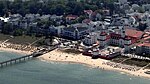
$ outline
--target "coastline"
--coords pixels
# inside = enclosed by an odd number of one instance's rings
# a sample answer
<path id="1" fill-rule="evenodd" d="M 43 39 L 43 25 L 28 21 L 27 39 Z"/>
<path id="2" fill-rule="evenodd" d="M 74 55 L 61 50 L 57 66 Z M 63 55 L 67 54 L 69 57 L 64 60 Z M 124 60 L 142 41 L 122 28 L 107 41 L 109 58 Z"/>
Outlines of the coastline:
<path id="1" fill-rule="evenodd" d="M 32 53 L 29 51 L 18 50 L 10 48 L 8 48 L 0 47 L 0 51 L 3 51 L 16 53 L 25 55 L 30 54 Z"/>
<path id="2" fill-rule="evenodd" d="M 104 70 L 117 71 L 123 74 L 125 74 L 139 77 L 150 78 L 150 75 L 145 73 L 143 73 L 149 69 L 135 71 L 131 71 L 118 68 L 115 68 L 111 66 L 104 64 L 107 63 L 114 63 L 108 60 L 102 59 L 92 59 L 91 57 L 87 56 L 83 56 L 82 54 L 78 54 L 66 53 L 62 51 L 60 51 L 56 49 L 56 50 L 50 52 L 43 55 L 37 58 L 42 61 L 54 62 L 58 62 L 73 63 L 81 64 L 94 68 L 98 68 Z M 29 51 L 17 50 L 12 48 L 8 48 L 0 47 L 0 51 L 12 52 L 22 54 L 28 55 L 26 54 L 30 54 L 33 52 Z"/>
<path id="3" fill-rule="evenodd" d="M 148 78 L 150 78 L 150 75 L 145 73 L 143 73 L 149 69 L 141 70 L 142 69 L 135 71 L 131 71 L 119 68 L 115 68 L 111 66 L 104 64 L 108 62 L 110 63 L 114 63 L 108 60 L 100 59 L 91 59 L 91 57 L 85 56 L 84 56 L 81 54 L 76 55 L 76 54 L 67 53 L 57 50 L 53 50 L 55 51 L 52 51 L 37 58 L 42 61 L 45 60 L 43 61 L 54 62 L 61 62 L 72 63 L 76 63 L 86 65 L 90 67 L 97 68 L 99 68 L 103 70 L 118 71 L 122 73 L 124 73 L 128 75 L 128 74 L 134 76 Z M 124 65 L 126 64 L 121 64 Z M 133 67 L 132 65 L 131 67 Z"/>

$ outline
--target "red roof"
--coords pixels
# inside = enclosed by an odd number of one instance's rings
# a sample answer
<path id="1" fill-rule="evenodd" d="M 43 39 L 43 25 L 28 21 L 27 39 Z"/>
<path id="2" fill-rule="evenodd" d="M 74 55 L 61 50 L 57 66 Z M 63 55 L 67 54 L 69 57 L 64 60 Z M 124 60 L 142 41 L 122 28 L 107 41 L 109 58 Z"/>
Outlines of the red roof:
<path id="1" fill-rule="evenodd" d="M 73 20 L 77 19 L 79 17 L 75 15 L 68 15 L 66 18 L 66 19 Z"/>
<path id="2" fill-rule="evenodd" d="M 135 38 L 141 38 L 144 33 L 144 32 L 133 29 L 126 29 L 125 31 L 127 36 Z"/>
<path id="3" fill-rule="evenodd" d="M 131 40 L 131 39 L 128 35 L 127 37 L 126 35 L 125 40 Z"/>
<path id="4" fill-rule="evenodd" d="M 108 34 L 105 32 L 101 32 L 100 36 L 104 36 Z"/>
<path id="5" fill-rule="evenodd" d="M 136 45 L 140 47 L 142 46 L 149 47 L 150 47 L 150 43 L 142 43 L 140 44 Z"/>
<path id="6" fill-rule="evenodd" d="M 91 10 L 84 10 L 84 13 L 91 14 L 94 12 Z"/>
<path id="7" fill-rule="evenodd" d="M 89 23 L 92 21 L 90 19 L 85 19 L 81 22 L 88 24 L 86 23 Z"/>
<path id="8" fill-rule="evenodd" d="M 97 14 L 97 12 L 93 12 L 92 15 L 92 16 L 96 16 Z"/>

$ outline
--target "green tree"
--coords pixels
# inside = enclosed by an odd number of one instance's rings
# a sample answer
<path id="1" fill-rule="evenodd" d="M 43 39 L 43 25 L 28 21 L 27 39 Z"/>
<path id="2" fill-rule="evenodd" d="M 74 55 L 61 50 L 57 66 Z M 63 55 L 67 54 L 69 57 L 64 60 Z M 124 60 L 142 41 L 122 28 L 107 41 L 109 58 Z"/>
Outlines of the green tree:
<path id="1" fill-rule="evenodd" d="M 13 29 L 11 24 L 9 23 L 5 23 L 3 28 L 2 29 L 2 33 L 6 34 L 10 34 L 11 33 Z"/>
<path id="2" fill-rule="evenodd" d="M 22 36 L 23 34 L 23 30 L 21 29 L 15 29 L 13 33 L 14 36 Z"/>

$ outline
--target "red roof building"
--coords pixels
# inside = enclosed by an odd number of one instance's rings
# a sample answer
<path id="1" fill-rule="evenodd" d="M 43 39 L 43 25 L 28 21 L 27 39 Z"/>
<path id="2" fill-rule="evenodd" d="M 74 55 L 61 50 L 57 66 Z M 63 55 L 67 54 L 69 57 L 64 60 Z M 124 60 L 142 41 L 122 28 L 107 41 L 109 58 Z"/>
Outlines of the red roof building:
<path id="1" fill-rule="evenodd" d="M 87 13 L 89 15 L 93 13 L 93 11 L 91 10 L 84 10 L 84 13 Z"/>
<path id="2" fill-rule="evenodd" d="M 78 18 L 78 16 L 76 15 L 69 15 L 65 18 L 68 20 L 74 20 Z"/>

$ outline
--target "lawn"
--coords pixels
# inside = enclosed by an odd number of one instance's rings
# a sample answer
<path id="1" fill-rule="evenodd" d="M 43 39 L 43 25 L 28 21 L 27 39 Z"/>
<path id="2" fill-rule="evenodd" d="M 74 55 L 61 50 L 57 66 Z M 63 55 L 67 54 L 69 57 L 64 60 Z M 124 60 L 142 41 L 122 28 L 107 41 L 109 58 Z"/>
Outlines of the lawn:
<path id="1" fill-rule="evenodd" d="M 135 66 L 142 67 L 146 66 L 149 62 L 150 61 L 146 61 L 137 59 L 130 59 L 125 61 L 124 60 L 123 64 L 131 65 Z"/>
<path id="2" fill-rule="evenodd" d="M 111 61 L 119 63 L 128 58 L 129 57 L 121 56 L 117 56 L 117 57 L 112 59 Z"/>
<path id="3" fill-rule="evenodd" d="M 0 34 L 0 41 L 4 41 L 8 39 L 10 40 L 8 42 L 16 44 L 21 44 L 28 45 L 37 40 L 41 38 L 41 37 L 27 36 L 14 36 L 12 39 L 12 36 L 8 35 Z"/>
<path id="4" fill-rule="evenodd" d="M 12 37 L 9 35 L 0 34 L 0 41 L 4 41 Z"/>
<path id="5" fill-rule="evenodd" d="M 24 44 L 27 45 L 33 42 L 39 38 L 27 36 L 17 36 L 9 40 L 10 43 L 20 44 Z"/>

